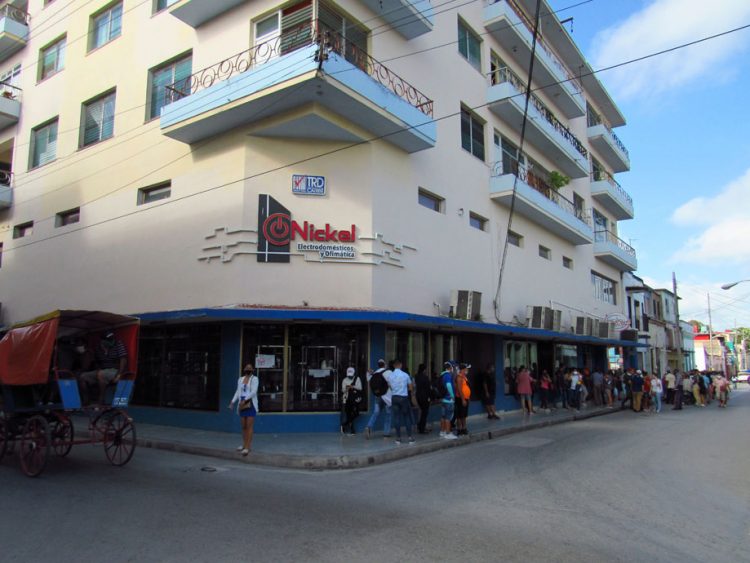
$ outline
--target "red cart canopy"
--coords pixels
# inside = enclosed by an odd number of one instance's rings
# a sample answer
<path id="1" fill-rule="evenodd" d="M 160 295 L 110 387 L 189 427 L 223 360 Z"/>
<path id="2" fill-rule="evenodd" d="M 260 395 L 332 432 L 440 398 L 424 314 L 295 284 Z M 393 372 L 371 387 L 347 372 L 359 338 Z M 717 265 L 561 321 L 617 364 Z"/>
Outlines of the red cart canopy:
<path id="1" fill-rule="evenodd" d="M 53 366 L 53 356 L 57 339 L 61 337 L 83 336 L 92 348 L 106 332 L 113 331 L 116 338 L 122 341 L 128 352 L 128 362 L 129 370 L 135 372 L 137 365 L 137 355 L 139 319 L 100 311 L 88 311 L 58 310 L 41 317 L 16 325 L 0 340 L 0 383 L 6 385 L 31 385 L 47 383 Z"/>

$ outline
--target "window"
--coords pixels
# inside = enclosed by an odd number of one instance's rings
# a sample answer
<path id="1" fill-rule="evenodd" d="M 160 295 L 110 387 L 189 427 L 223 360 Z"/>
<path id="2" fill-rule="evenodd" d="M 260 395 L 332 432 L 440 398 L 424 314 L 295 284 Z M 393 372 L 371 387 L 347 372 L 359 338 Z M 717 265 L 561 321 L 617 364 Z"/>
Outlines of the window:
<path id="1" fill-rule="evenodd" d="M 268 17 L 265 18 L 256 23 L 255 32 L 255 40 L 256 44 L 268 41 L 277 37 L 279 32 L 280 23 L 279 19 L 280 13 L 278 12 Z"/>
<path id="2" fill-rule="evenodd" d="M 154 13 L 159 12 L 176 3 L 179 0 L 155 0 L 154 9 Z"/>
<path id="3" fill-rule="evenodd" d="M 598 300 L 614 305 L 616 305 L 616 284 L 615 282 L 592 271 L 591 274 L 591 280 L 594 292 L 594 297 Z"/>
<path id="4" fill-rule="evenodd" d="M 149 98 L 147 108 L 147 119 L 153 119 L 160 116 L 161 109 L 168 103 L 168 97 L 169 93 L 166 87 L 176 83 L 177 89 L 184 92 L 189 88 L 188 80 L 192 73 L 192 54 L 187 55 L 149 71 Z"/>
<path id="5" fill-rule="evenodd" d="M 66 37 L 63 36 L 47 46 L 40 51 L 39 74 L 39 81 L 44 80 L 60 71 L 64 69 L 64 63 L 66 43 Z"/>
<path id="6" fill-rule="evenodd" d="M 73 224 L 78 223 L 80 219 L 80 207 L 75 208 L 62 212 L 56 214 L 55 221 L 55 227 L 57 228 Z"/>
<path id="7" fill-rule="evenodd" d="M 484 124 L 473 114 L 468 109 L 462 108 L 461 113 L 461 137 L 462 147 L 484 162 L 485 155 L 484 148 Z"/>
<path id="8" fill-rule="evenodd" d="M 33 235 L 33 220 L 25 223 L 14 226 L 13 233 L 13 238 L 16 239 L 27 237 Z"/>
<path id="9" fill-rule="evenodd" d="M 563 256 L 562 259 L 563 267 L 572 270 L 573 268 L 573 261 L 570 257 Z"/>
<path id="10" fill-rule="evenodd" d="M 593 209 L 592 212 L 593 213 L 594 227 L 595 232 L 602 232 L 606 233 L 609 229 L 608 228 L 608 220 L 606 216 L 605 216 L 595 209 Z"/>
<path id="11" fill-rule="evenodd" d="M 422 206 L 437 212 L 442 212 L 444 199 L 438 196 L 428 192 L 422 189 L 420 189 L 418 193 L 418 203 Z"/>
<path id="12" fill-rule="evenodd" d="M 485 231 L 487 224 L 487 219 L 475 213 L 471 212 L 469 215 L 469 222 L 470 226 L 475 228 L 481 231 Z"/>
<path id="13" fill-rule="evenodd" d="M 460 20 L 458 22 L 458 49 L 460 54 L 474 67 L 481 72 L 481 42 L 477 35 L 472 31 Z"/>
<path id="14" fill-rule="evenodd" d="M 89 51 L 96 49 L 102 46 L 120 36 L 122 24 L 122 3 L 120 2 L 91 17 L 91 24 L 89 46 Z"/>
<path id="15" fill-rule="evenodd" d="M 0 95 L 14 100 L 20 92 L 18 89 L 20 83 L 21 65 L 18 64 L 10 70 L 0 75 Z"/>
<path id="16" fill-rule="evenodd" d="M 585 211 L 584 200 L 581 196 L 574 192 L 573 195 L 573 200 L 575 211 L 575 216 L 582 220 L 585 220 Z"/>
<path id="17" fill-rule="evenodd" d="M 139 189 L 138 192 L 138 199 L 137 204 L 140 205 L 154 202 L 163 199 L 169 198 L 171 195 L 171 182 L 166 182 L 160 184 Z"/>
<path id="18" fill-rule="evenodd" d="M 512 231 L 509 231 L 507 235 L 508 239 L 508 243 L 519 248 L 522 247 L 523 240 L 523 236 L 519 235 L 519 234 Z"/>
<path id="19" fill-rule="evenodd" d="M 82 133 L 80 143 L 80 147 L 85 147 L 112 137 L 113 135 L 115 104 L 115 92 L 113 91 L 91 101 L 87 102 L 83 104 L 82 118 Z"/>
<path id="20" fill-rule="evenodd" d="M 539 245 L 538 250 L 539 256 L 545 259 L 550 260 L 551 260 L 551 250 L 548 248 L 541 245 Z"/>
<path id="21" fill-rule="evenodd" d="M 56 159 L 56 150 L 58 123 L 58 120 L 56 117 L 53 121 L 39 126 L 31 131 L 31 157 L 30 168 L 36 168 Z"/>

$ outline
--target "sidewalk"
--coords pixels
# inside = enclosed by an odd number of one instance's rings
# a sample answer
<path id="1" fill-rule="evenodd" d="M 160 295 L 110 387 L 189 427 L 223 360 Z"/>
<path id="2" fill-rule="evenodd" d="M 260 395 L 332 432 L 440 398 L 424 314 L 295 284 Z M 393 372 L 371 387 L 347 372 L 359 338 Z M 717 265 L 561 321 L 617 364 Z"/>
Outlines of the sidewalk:
<path id="1" fill-rule="evenodd" d="M 148 424 L 136 423 L 138 446 L 238 461 L 265 466 L 314 470 L 359 468 L 393 461 L 427 453 L 553 425 L 591 418 L 620 411 L 616 409 L 599 408 L 591 406 L 579 412 L 560 410 L 547 414 L 542 411 L 527 417 L 517 411 L 505 414 L 501 420 L 488 420 L 485 415 L 476 415 L 468 418 L 469 435 L 456 440 L 439 439 L 437 422 L 433 424 L 433 432 L 426 435 L 415 434 L 415 444 L 394 444 L 394 436 L 385 440 L 379 430 L 369 441 L 361 434 L 351 436 L 329 433 L 259 434 L 254 435 L 251 453 L 245 458 L 234 450 L 241 442 L 239 427 L 237 433 L 214 432 Z"/>

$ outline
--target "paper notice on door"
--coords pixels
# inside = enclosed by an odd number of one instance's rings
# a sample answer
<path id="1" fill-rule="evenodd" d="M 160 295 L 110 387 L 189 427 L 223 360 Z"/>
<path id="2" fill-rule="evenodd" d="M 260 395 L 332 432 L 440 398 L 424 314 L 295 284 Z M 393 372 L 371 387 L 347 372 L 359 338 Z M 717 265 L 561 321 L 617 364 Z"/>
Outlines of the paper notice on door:
<path id="1" fill-rule="evenodd" d="M 272 354 L 257 354 L 255 358 L 255 365 L 256 369 L 265 369 L 274 368 L 276 363 L 276 356 Z"/>

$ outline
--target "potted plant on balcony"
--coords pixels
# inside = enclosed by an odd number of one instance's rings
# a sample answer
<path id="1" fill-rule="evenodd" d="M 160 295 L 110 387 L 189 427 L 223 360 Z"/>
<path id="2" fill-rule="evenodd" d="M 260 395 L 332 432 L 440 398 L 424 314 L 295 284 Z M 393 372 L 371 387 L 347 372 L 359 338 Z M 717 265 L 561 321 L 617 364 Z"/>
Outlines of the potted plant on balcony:
<path id="1" fill-rule="evenodd" d="M 570 181 L 569 177 L 557 171 L 551 171 L 549 175 L 549 181 L 551 186 L 556 190 L 558 190 L 563 187 L 567 185 Z"/>

